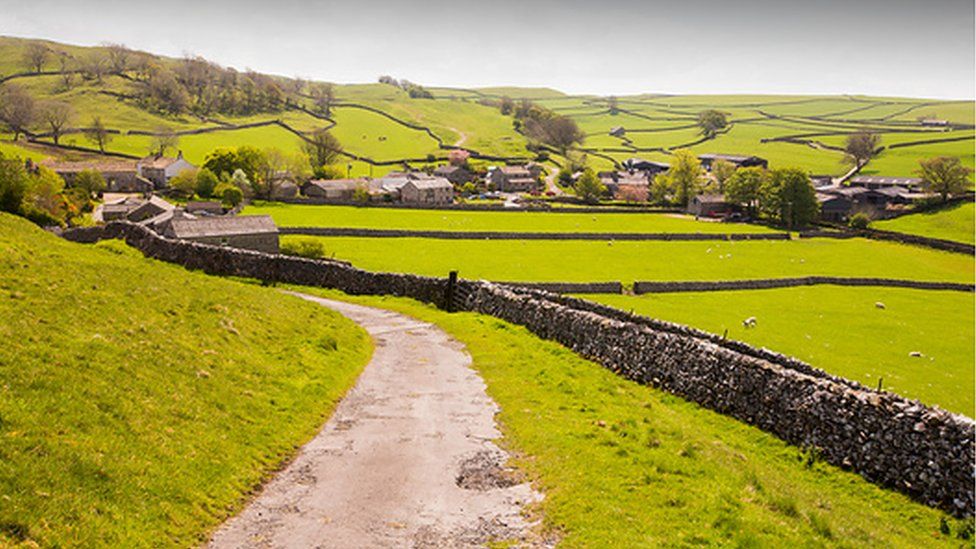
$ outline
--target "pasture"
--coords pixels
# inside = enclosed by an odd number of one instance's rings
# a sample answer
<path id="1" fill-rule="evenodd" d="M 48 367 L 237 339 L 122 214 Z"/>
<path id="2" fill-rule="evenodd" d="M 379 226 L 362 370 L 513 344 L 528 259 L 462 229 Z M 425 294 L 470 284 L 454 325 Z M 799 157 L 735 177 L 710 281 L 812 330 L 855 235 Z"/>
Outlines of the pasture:
<path id="1" fill-rule="evenodd" d="M 976 212 L 976 205 L 971 201 L 950 206 L 908 215 L 888 220 L 882 220 L 871 223 L 871 227 L 879 229 L 973 244 L 976 240 L 976 223 L 974 219 Z"/>
<path id="2" fill-rule="evenodd" d="M 638 314 L 687 325 L 792 356 L 832 373 L 876 388 L 880 381 L 886 390 L 974 418 L 974 331 L 974 295 L 970 293 L 871 287 L 857 288 L 829 286 L 781 289 L 664 294 L 579 296 Z M 758 319 L 755 328 L 745 328 L 742 321 L 750 316 Z M 922 357 L 910 357 L 911 352 L 922 352 Z M 884 304 L 884 309 L 877 308 L 876 303 Z"/>
<path id="3" fill-rule="evenodd" d="M 310 238 L 320 241 L 329 256 L 350 261 L 358 267 L 370 270 L 402 272 L 444 277 L 450 270 L 459 270 L 462 277 L 500 281 L 621 281 L 628 283 L 638 280 L 731 280 L 818 275 L 878 277 L 973 283 L 974 259 L 969 256 L 886 242 L 861 239 L 840 240 L 822 239 L 738 242 L 720 241 L 693 242 L 569 241 L 460 241 L 414 238 L 373 238 L 286 236 L 282 240 Z"/>
<path id="4" fill-rule="evenodd" d="M 554 537 L 567 547 L 733 545 L 741 547 L 788 546 L 956 546 L 969 523 L 945 518 L 943 514 L 829 465 L 759 430 L 659 391 L 624 379 L 550 341 L 541 341 L 523 328 L 473 313 L 449 314 L 407 299 L 384 297 L 354 297 L 331 291 L 301 288 L 307 292 L 403 312 L 439 325 L 465 345 L 491 396 L 500 406 L 499 421 L 505 446 L 520 456 L 514 463 L 547 494 L 541 505 L 544 538 Z M 939 533 L 943 519 L 950 534 Z"/>
<path id="5" fill-rule="evenodd" d="M 372 350 L 367 334 L 340 315 L 270 289 L 207 276 L 150 260 L 118 241 L 83 246 L 64 241 L 22 219 L 0 213 L 0 375 L 0 495 L 0 546 L 86 547 L 197 546 L 209 531 L 242 506 L 249 494 L 318 430 L 340 398 L 351 387 Z"/>
<path id="6" fill-rule="evenodd" d="M 347 206 L 328 206 L 259 202 L 248 206 L 241 213 L 248 215 L 269 214 L 279 226 L 294 227 L 328 227 L 461 231 L 536 232 L 568 233 L 572 232 L 691 233 L 725 234 L 730 233 L 770 233 L 776 231 L 762 226 L 742 223 L 725 223 L 695 220 L 692 216 L 672 213 L 554 213 L 515 211 L 483 212 L 478 211 L 375 208 Z"/>

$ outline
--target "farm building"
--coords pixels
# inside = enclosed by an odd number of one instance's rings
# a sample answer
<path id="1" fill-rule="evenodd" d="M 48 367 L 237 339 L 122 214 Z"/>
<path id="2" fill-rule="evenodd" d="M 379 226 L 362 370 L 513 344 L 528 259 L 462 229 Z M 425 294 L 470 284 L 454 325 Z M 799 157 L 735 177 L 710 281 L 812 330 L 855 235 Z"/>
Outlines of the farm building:
<path id="1" fill-rule="evenodd" d="M 306 197 L 315 198 L 321 198 L 336 201 L 352 201 L 357 188 L 364 187 L 367 185 L 367 180 L 362 178 L 355 179 L 317 180 L 311 180 L 301 187 L 302 192 Z"/>
<path id="2" fill-rule="evenodd" d="M 762 158 L 754 156 L 747 156 L 720 154 L 703 154 L 698 157 L 705 169 L 710 171 L 712 165 L 715 161 L 722 160 L 730 163 L 734 165 L 738 168 L 751 167 L 755 167 L 768 168 L 768 161 Z"/>
<path id="3" fill-rule="evenodd" d="M 504 192 L 529 192 L 537 189 L 539 184 L 538 175 L 534 175 L 528 166 L 504 166 L 490 168 L 487 177 L 489 183 L 494 185 L 495 189 Z"/>
<path id="4" fill-rule="evenodd" d="M 614 172 L 600 172 L 598 175 L 602 184 L 614 198 L 619 198 L 620 191 L 625 188 L 642 188 L 647 189 L 649 185 L 648 177 L 642 172 L 612 171 Z"/>
<path id="5" fill-rule="evenodd" d="M 136 167 L 138 175 L 152 182 L 157 189 L 167 187 L 170 180 L 184 170 L 193 169 L 196 167 L 185 160 L 180 152 L 176 158 L 166 157 L 158 155 L 149 156 L 142 159 L 137 162 Z"/>
<path id="6" fill-rule="evenodd" d="M 428 204 L 450 204 L 453 200 L 454 188 L 449 180 L 442 178 L 416 180 L 408 179 L 404 185 L 400 188 L 400 200 L 405 203 Z"/>
<path id="7" fill-rule="evenodd" d="M 920 120 L 920 125 L 928 127 L 945 127 L 949 126 L 949 121 L 942 119 L 927 118 Z"/>
<path id="8" fill-rule="evenodd" d="M 173 205 L 158 196 L 152 196 L 148 199 L 133 197 L 128 197 L 106 203 L 98 207 L 93 215 L 96 220 L 106 221 L 125 220 L 136 222 L 140 222 L 174 209 Z"/>
<path id="9" fill-rule="evenodd" d="M 828 194 L 818 192 L 816 195 L 817 201 L 820 206 L 820 217 L 823 221 L 832 222 L 844 222 L 850 215 L 854 204 L 852 200 L 845 196 Z"/>
<path id="10" fill-rule="evenodd" d="M 72 186 L 77 175 L 82 171 L 89 170 L 100 173 L 106 183 L 106 192 L 131 193 L 150 193 L 154 187 L 152 182 L 138 175 L 135 162 L 120 160 L 97 160 L 95 161 L 60 162 L 48 162 L 43 164 L 63 178 L 67 186 Z"/>
<path id="11" fill-rule="evenodd" d="M 446 179 L 456 185 L 462 185 L 471 181 L 475 178 L 474 174 L 465 168 L 460 166 L 444 165 L 446 166 L 441 166 L 434 170 L 433 175 L 439 177 Z"/>
<path id="12" fill-rule="evenodd" d="M 902 187 L 913 191 L 922 189 L 922 180 L 918 178 L 879 176 L 863 176 L 859 175 L 851 178 L 848 182 L 849 186 L 856 187 L 863 187 L 869 189 L 879 189 L 893 187 Z"/>
<path id="13" fill-rule="evenodd" d="M 659 173 L 667 172 L 670 168 L 670 164 L 647 160 L 634 157 L 623 162 L 623 167 L 629 171 L 637 171 L 644 172 L 649 178 Z"/>
<path id="14" fill-rule="evenodd" d="M 814 188 L 828 187 L 833 185 L 833 177 L 828 175 L 811 175 L 810 177 L 811 183 Z"/>
<path id="15" fill-rule="evenodd" d="M 270 253 L 278 253 L 279 249 L 277 228 L 269 215 L 252 216 L 214 217 L 192 218 L 181 216 L 174 216 L 163 230 L 163 236 L 213 245 L 255 250 Z"/>
<path id="16" fill-rule="evenodd" d="M 271 192 L 271 198 L 274 200 L 288 199 L 297 197 L 299 190 L 299 186 L 290 179 L 282 178 L 273 182 Z"/>
<path id="17" fill-rule="evenodd" d="M 191 214 L 214 215 L 221 215 L 224 213 L 222 204 L 220 202 L 212 201 L 189 201 L 185 207 L 185 211 Z"/>
<path id="18" fill-rule="evenodd" d="M 610 129 L 609 134 L 611 136 L 620 138 L 625 136 L 626 132 L 625 128 L 621 126 L 615 126 Z"/>
<path id="19" fill-rule="evenodd" d="M 698 217 L 722 217 L 734 211 L 734 205 L 726 200 L 725 196 L 721 194 L 701 194 L 690 199 L 687 212 Z"/>

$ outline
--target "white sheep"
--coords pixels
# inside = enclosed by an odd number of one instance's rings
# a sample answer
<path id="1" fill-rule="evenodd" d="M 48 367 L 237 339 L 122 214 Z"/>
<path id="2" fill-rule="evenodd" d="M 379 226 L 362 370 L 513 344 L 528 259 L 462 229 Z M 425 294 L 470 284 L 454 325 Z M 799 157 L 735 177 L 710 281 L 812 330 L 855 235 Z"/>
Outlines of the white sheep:
<path id="1" fill-rule="evenodd" d="M 879 301 L 875 303 L 875 307 L 878 309 L 886 309 L 886 307 L 884 303 Z"/>
<path id="2" fill-rule="evenodd" d="M 746 328 L 751 328 L 756 326 L 757 325 L 757 321 L 756 317 L 752 316 L 742 321 L 743 326 Z"/>

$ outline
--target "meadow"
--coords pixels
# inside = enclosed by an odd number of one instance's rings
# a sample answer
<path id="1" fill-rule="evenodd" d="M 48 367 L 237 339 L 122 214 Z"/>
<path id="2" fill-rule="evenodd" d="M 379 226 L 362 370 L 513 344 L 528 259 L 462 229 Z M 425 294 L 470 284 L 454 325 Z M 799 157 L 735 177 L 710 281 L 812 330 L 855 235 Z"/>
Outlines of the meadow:
<path id="1" fill-rule="evenodd" d="M 259 202 L 246 206 L 242 213 L 250 215 L 268 214 L 280 226 L 295 226 L 461 231 L 538 232 L 566 233 L 570 232 L 693 233 L 725 234 L 730 233 L 770 233 L 775 231 L 763 226 L 741 223 L 724 223 L 695 220 L 692 216 L 670 213 L 620 214 L 608 213 L 593 214 L 581 213 L 550 213 L 519 211 L 479 212 L 481 211 L 368 208 L 349 206 L 328 206 Z"/>
<path id="2" fill-rule="evenodd" d="M 210 530 L 241 508 L 249 494 L 319 429 L 366 363 L 372 348 L 367 334 L 340 315 L 270 289 L 207 276 L 150 260 L 117 240 L 86 246 L 66 242 L 17 217 L 0 214 L 0 384 L 0 546 L 98 547 L 198 546 Z"/>
<path id="3" fill-rule="evenodd" d="M 972 244 L 976 242 L 976 205 L 972 202 L 966 202 L 951 206 L 908 215 L 888 220 L 882 220 L 871 223 L 871 227 L 879 229 L 943 239 Z"/>
<path id="4" fill-rule="evenodd" d="M 974 343 L 974 297 L 972 293 L 872 287 L 857 288 L 829 286 L 763 290 L 660 294 L 633 296 L 617 295 L 579 296 L 638 314 L 687 325 L 792 356 L 832 373 L 876 388 L 880 382 L 886 390 L 974 418 Z M 742 320 L 751 317 L 758 319 L 755 327 L 744 328 Z M 922 357 L 910 357 L 911 352 L 922 352 Z M 884 303 L 885 309 L 877 308 L 876 303 Z"/>
<path id="5" fill-rule="evenodd" d="M 540 340 L 521 327 L 474 313 L 449 314 L 407 299 L 386 297 L 352 297 L 336 292 L 301 287 L 303 291 L 399 311 L 437 324 L 465 345 L 492 398 L 501 406 L 497 418 L 504 437 L 501 443 L 518 456 L 514 462 L 546 495 L 539 509 L 543 519 L 543 539 L 559 539 L 563 547 L 726 546 L 749 547 L 786 546 L 817 547 L 823 546 L 950 547 L 970 543 L 970 525 L 868 483 L 855 474 L 841 471 L 757 429 L 649 387 L 630 382 L 552 342 Z"/>
<path id="6" fill-rule="evenodd" d="M 503 281 L 621 281 L 628 283 L 638 280 L 730 280 L 818 275 L 880 277 L 938 281 L 974 282 L 974 259 L 969 256 L 886 242 L 858 239 L 842 240 L 822 239 L 738 242 L 722 241 L 689 242 L 631 241 L 459 241 L 416 238 L 372 238 L 285 236 L 282 240 L 313 239 L 322 243 L 327 255 L 350 261 L 358 267 L 370 270 L 403 272 L 444 277 L 449 271 L 458 270 L 463 278 Z"/>

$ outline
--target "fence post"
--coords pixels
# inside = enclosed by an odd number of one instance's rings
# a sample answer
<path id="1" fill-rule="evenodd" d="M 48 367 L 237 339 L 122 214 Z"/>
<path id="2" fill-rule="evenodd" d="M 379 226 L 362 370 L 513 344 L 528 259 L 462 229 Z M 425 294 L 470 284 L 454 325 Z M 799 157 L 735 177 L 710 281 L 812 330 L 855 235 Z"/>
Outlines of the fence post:
<path id="1" fill-rule="evenodd" d="M 451 313 L 455 312 L 454 302 L 457 284 L 458 272 L 456 271 L 450 271 L 449 273 L 447 286 L 444 300 L 446 304 L 444 308 L 447 312 Z"/>

